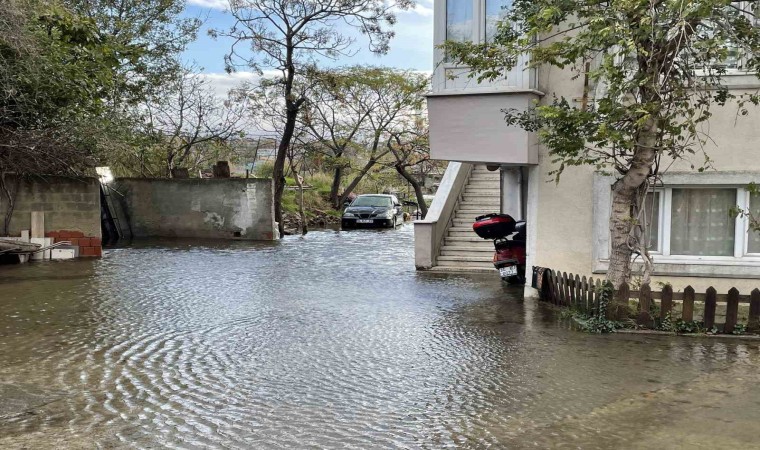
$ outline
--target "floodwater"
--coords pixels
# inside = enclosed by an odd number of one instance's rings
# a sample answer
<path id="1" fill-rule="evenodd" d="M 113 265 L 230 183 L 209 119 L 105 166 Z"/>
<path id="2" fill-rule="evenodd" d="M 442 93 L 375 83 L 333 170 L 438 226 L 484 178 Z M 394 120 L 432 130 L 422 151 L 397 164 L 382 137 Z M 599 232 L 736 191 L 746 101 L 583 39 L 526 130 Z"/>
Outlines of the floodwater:
<path id="1" fill-rule="evenodd" d="M 520 289 L 506 287 L 494 276 L 445 276 L 414 271 L 412 226 L 393 231 L 319 231 L 266 244 L 183 241 L 149 241 L 108 251 L 103 259 L 0 267 L 0 448 L 605 448 L 756 447 L 760 417 L 760 350 L 754 341 L 621 335 L 595 336 L 573 331 L 549 308 L 530 300 L 523 301 Z"/>

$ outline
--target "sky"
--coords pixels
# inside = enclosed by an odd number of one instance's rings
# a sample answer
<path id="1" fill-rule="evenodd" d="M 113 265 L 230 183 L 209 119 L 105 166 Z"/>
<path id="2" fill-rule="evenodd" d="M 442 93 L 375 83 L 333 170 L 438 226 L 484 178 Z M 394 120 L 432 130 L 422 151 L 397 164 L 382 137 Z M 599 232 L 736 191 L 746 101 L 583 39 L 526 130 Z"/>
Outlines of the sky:
<path id="1" fill-rule="evenodd" d="M 353 47 L 359 52 L 352 57 L 333 62 L 326 62 L 326 65 L 339 66 L 361 64 L 383 66 L 429 72 L 433 69 L 433 0 L 418 0 L 414 10 L 397 12 L 397 22 L 393 28 L 396 34 L 390 45 L 389 54 L 379 56 L 368 51 L 368 40 L 357 33 L 357 39 Z M 225 10 L 228 0 L 187 0 L 187 7 L 184 14 L 189 17 L 198 17 L 206 21 L 196 41 L 189 46 L 183 56 L 187 63 L 193 63 L 200 67 L 213 84 L 218 93 L 225 92 L 243 80 L 250 80 L 254 75 L 241 69 L 239 73 L 225 74 L 223 57 L 230 47 L 230 41 L 223 38 L 214 41 L 207 33 L 209 29 L 228 29 L 233 23 L 233 19 Z"/>

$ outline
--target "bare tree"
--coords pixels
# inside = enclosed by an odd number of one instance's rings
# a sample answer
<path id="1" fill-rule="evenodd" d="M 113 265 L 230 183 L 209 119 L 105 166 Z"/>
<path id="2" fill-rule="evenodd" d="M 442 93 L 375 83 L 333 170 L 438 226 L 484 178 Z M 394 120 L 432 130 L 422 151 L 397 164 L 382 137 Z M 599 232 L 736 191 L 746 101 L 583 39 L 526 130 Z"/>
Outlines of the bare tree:
<path id="1" fill-rule="evenodd" d="M 417 172 L 424 177 L 424 168 L 430 161 L 428 128 L 426 121 L 420 119 L 416 127 L 409 130 L 410 131 L 392 133 L 387 145 L 394 157 L 393 168 L 414 188 L 420 214 L 424 219 L 428 209 L 424 197 L 421 180 L 417 178 L 410 172 L 410 168 L 417 168 Z"/>
<path id="2" fill-rule="evenodd" d="M 361 84 L 368 94 L 357 98 L 358 108 L 367 113 L 366 123 L 362 137 L 367 154 L 366 161 L 343 192 L 335 206 L 339 207 L 356 187 L 367 173 L 387 155 L 391 153 L 392 146 L 388 142 L 394 140 L 393 135 L 402 133 L 412 126 L 422 107 L 424 99 L 422 95 L 426 89 L 428 81 L 425 76 L 413 72 L 379 68 L 361 68 Z"/>
<path id="3" fill-rule="evenodd" d="M 231 138 L 242 135 L 247 127 L 247 96 L 242 91 L 231 90 L 225 100 L 217 97 L 207 79 L 187 67 L 178 77 L 158 90 L 145 105 L 146 125 L 145 132 L 161 150 L 164 159 L 166 175 L 172 178 L 172 170 L 179 167 L 185 167 L 188 163 L 197 164 L 206 160 L 203 156 L 205 150 L 210 148 L 210 144 L 224 143 Z"/>
<path id="4" fill-rule="evenodd" d="M 393 33 L 384 28 L 396 22 L 393 8 L 408 8 L 414 3 L 410 0 L 230 0 L 230 11 L 236 23 L 227 30 L 212 30 L 212 36 L 225 36 L 234 39 L 231 48 L 225 58 L 228 71 L 244 66 L 261 73 L 265 68 L 279 72 L 278 82 L 282 84 L 285 119 L 274 167 L 273 177 L 275 181 L 275 218 L 278 222 L 281 234 L 284 230 L 282 219 L 282 197 L 285 185 L 284 171 L 287 152 L 291 142 L 299 112 L 307 98 L 293 90 L 296 77 L 305 74 L 309 68 L 314 67 L 318 58 L 335 58 L 352 55 L 353 39 L 339 31 L 345 25 L 359 30 L 369 38 L 371 50 L 378 53 L 386 53 Z"/>

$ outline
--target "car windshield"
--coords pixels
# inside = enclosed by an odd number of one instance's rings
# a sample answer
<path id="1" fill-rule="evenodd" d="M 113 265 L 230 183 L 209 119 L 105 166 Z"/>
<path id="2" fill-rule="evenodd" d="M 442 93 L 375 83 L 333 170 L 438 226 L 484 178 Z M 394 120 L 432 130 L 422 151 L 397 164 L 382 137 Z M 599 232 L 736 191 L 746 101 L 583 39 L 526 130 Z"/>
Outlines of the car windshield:
<path id="1" fill-rule="evenodd" d="M 391 197 L 373 196 L 359 196 L 352 202 L 350 206 L 367 207 L 392 207 Z"/>

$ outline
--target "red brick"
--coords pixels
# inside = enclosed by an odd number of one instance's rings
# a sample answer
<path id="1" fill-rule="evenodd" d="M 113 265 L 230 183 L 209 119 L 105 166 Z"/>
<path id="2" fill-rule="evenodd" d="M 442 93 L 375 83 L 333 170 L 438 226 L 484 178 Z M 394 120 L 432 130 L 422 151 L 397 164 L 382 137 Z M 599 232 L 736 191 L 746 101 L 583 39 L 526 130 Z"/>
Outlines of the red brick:
<path id="1" fill-rule="evenodd" d="M 76 238 L 67 238 L 68 241 L 70 241 L 71 245 L 82 245 L 84 244 L 80 244 L 80 239 Z"/>
<path id="2" fill-rule="evenodd" d="M 45 236 L 50 238 L 54 238 L 54 239 L 59 237 L 59 232 L 57 231 L 50 231 L 46 233 L 45 232 Z"/>
<path id="3" fill-rule="evenodd" d="M 100 246 L 93 246 L 94 252 L 96 257 L 102 257 L 102 247 Z"/>
<path id="4" fill-rule="evenodd" d="M 86 247 L 89 246 L 91 246 L 91 240 L 88 238 L 79 238 L 78 241 L 78 245 Z"/>
<path id="5" fill-rule="evenodd" d="M 59 237 L 64 238 L 79 238 L 84 237 L 84 235 L 81 231 L 63 230 L 59 232 Z"/>
<path id="6" fill-rule="evenodd" d="M 80 256 L 96 256 L 95 247 L 88 246 L 86 247 L 80 247 Z"/>
<path id="7" fill-rule="evenodd" d="M 91 239 L 90 237 L 90 245 L 95 246 L 100 246 L 102 245 L 102 241 L 101 238 L 92 237 Z"/>

